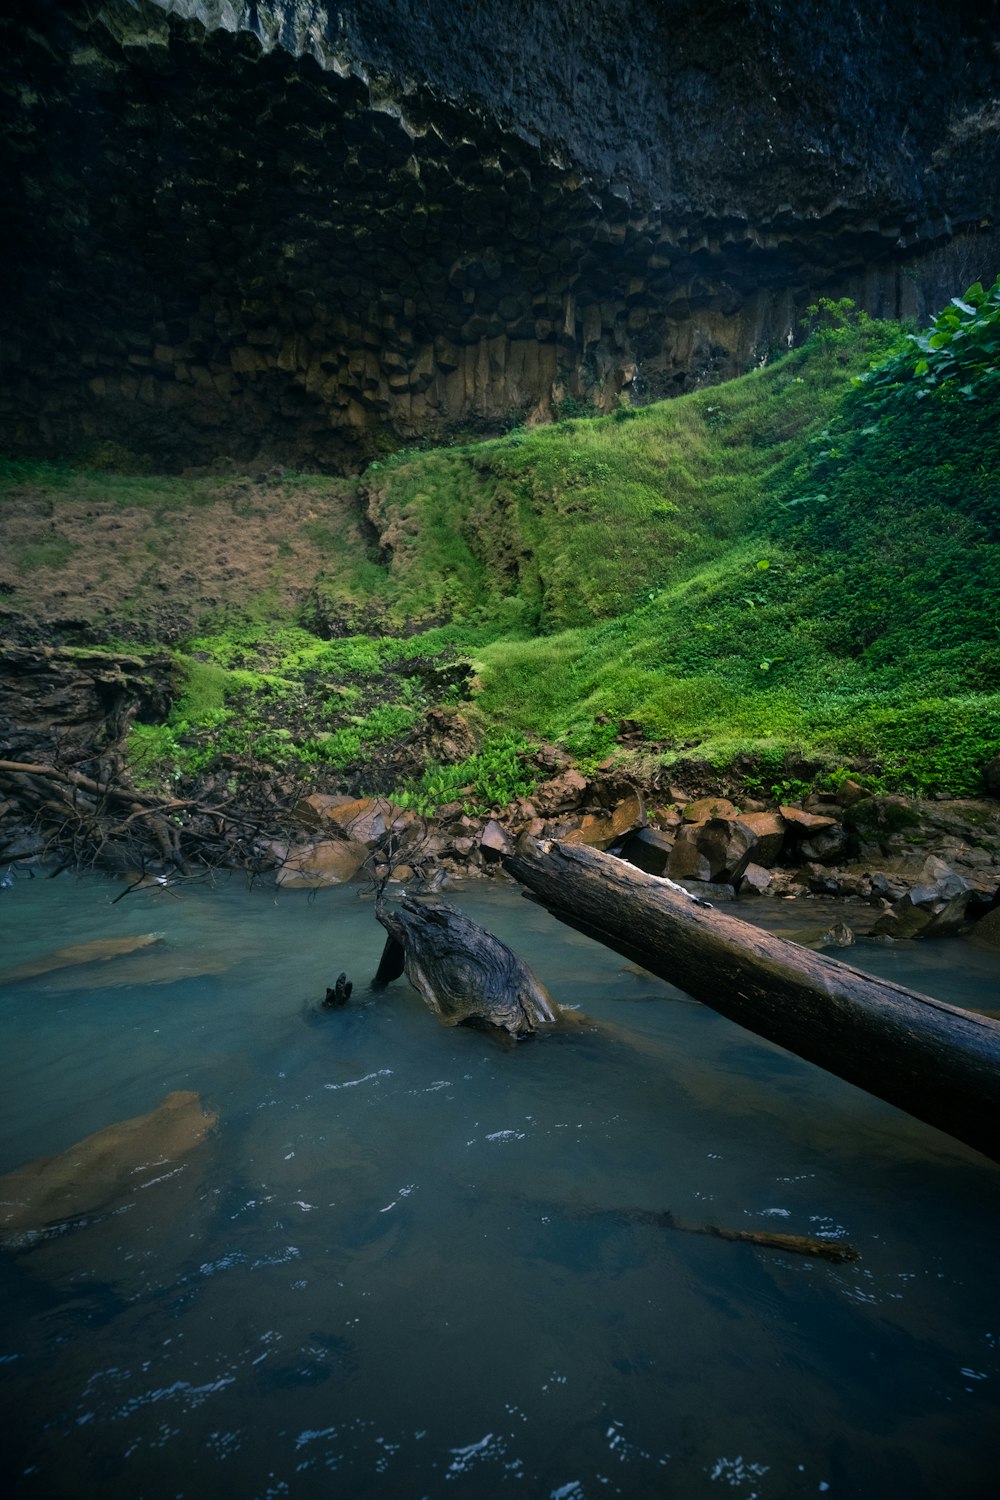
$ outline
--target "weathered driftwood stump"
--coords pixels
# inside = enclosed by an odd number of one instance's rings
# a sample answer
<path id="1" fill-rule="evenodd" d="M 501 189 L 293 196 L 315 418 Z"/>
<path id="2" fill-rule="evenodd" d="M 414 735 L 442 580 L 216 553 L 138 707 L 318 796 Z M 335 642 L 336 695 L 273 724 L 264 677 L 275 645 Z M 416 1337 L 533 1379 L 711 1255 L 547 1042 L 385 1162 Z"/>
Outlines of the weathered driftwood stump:
<path id="1" fill-rule="evenodd" d="M 516 1036 L 530 1034 L 541 1026 L 551 1026 L 559 1020 L 558 1007 L 526 965 L 506 945 L 455 908 L 445 903 L 417 900 L 404 894 L 399 903 L 389 906 L 379 899 L 375 916 L 389 935 L 373 985 L 381 988 L 404 973 L 440 1022 L 449 1025 L 472 1023 L 489 1024 Z"/>
<path id="2" fill-rule="evenodd" d="M 671 884 L 588 847 L 523 840 L 503 864 L 556 917 L 643 966 L 744 1027 L 817 1064 L 1000 1161 L 1000 1022 L 944 1003 L 813 952 L 695 902 Z"/>

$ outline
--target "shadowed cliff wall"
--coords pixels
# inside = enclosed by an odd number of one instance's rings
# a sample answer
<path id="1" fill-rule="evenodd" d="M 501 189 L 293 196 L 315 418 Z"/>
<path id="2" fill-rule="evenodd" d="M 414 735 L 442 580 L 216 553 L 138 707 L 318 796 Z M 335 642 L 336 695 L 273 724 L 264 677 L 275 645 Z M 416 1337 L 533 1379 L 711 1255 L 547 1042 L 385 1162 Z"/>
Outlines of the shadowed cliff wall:
<path id="1" fill-rule="evenodd" d="M 3 271 L 10 298 L 1 354 L 0 444 L 21 452 L 68 452 L 114 440 L 167 464 L 264 457 L 352 468 L 401 441 L 437 440 L 581 405 L 607 409 L 619 399 L 651 399 L 744 370 L 793 337 L 799 311 L 818 294 L 851 295 L 875 313 L 923 316 L 964 284 L 998 267 L 1000 82 L 995 3 L 835 5 L 817 0 L 599 0 L 545 5 L 461 0 L 444 11 L 413 0 L 369 0 L 330 7 L 304 0 L 40 0 L 10 7 L 0 25 L 6 110 Z"/>

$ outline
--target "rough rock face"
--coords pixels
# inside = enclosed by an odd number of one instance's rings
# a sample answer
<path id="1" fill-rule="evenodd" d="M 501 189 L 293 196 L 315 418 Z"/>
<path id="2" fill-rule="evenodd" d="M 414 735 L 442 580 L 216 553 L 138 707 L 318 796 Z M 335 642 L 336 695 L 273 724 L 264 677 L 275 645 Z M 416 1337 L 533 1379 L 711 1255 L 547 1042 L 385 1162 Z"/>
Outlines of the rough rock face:
<path id="1" fill-rule="evenodd" d="M 165 717 L 171 698 L 171 658 L 165 653 L 139 658 L 108 650 L 9 647 L 0 644 L 0 758 L 17 761 L 68 763 L 90 770 L 104 751 L 114 751 L 137 713 L 151 719 Z"/>
<path id="2" fill-rule="evenodd" d="M 961 285 L 996 269 L 1000 64 L 994 42 L 995 7 L 969 0 L 882 0 L 840 8 L 809 0 L 558 0 L 546 5 L 459 0 L 444 13 L 411 0 L 39 0 L 14 2 L 0 20 L 8 169 L 2 186 L 4 278 L 10 308 L 3 339 L 0 443 L 18 452 L 67 451 L 116 440 L 163 463 L 261 456 L 354 467 L 396 442 L 490 428 L 549 412 L 655 397 L 745 369 L 791 338 L 799 310 L 818 294 L 851 294 L 872 311 L 921 316 Z"/>

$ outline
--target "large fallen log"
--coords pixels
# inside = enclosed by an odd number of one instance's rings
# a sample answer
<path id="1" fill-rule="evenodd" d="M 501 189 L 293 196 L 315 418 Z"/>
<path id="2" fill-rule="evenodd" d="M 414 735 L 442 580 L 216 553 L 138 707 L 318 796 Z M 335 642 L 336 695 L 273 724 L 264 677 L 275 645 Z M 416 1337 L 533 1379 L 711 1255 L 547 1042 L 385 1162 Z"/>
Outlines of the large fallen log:
<path id="1" fill-rule="evenodd" d="M 588 847 L 522 839 L 516 852 L 504 859 L 505 868 L 554 916 L 600 941 L 734 1021 L 1000 1161 L 1000 1023 L 870 975 L 765 932 L 697 902 L 674 885 Z"/>

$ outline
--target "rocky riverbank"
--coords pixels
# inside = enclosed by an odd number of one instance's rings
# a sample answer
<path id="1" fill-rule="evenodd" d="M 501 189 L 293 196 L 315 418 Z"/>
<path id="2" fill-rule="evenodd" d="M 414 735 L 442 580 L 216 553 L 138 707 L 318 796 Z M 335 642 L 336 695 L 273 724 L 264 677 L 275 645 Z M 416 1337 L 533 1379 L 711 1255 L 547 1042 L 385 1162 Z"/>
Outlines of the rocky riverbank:
<path id="1" fill-rule="evenodd" d="M 751 900 L 759 896 L 844 898 L 876 909 L 865 929 L 891 939 L 943 937 L 968 929 L 1000 945 L 1000 761 L 985 767 L 982 798 L 924 800 L 871 793 L 860 781 L 845 776 L 834 790 L 780 803 L 719 786 L 719 774 L 693 760 L 652 774 L 627 776 L 612 760 L 586 776 L 560 746 L 546 745 L 533 752 L 534 793 L 484 814 L 457 800 L 428 813 L 340 786 L 335 790 L 249 763 L 195 779 L 171 796 L 134 785 L 124 743 L 136 713 L 161 714 L 170 696 L 171 658 L 165 654 L 137 656 L 93 648 L 15 648 L 0 655 L 0 860 L 12 875 L 41 867 L 96 866 L 163 881 L 235 867 L 290 888 L 316 888 L 364 878 L 433 891 L 459 879 L 504 878 L 503 861 L 522 836 L 581 844 L 611 852 L 651 874 L 683 882 L 714 900 Z M 427 727 L 441 739 L 452 720 L 469 736 L 463 719 L 431 711 Z"/>
<path id="2" fill-rule="evenodd" d="M 705 796 L 688 800 L 680 788 L 669 788 L 668 797 L 600 775 L 589 780 L 569 766 L 543 785 L 533 799 L 523 799 L 492 818 L 472 818 L 458 805 L 442 808 L 432 822 L 396 808 L 387 800 L 311 794 L 294 809 L 299 831 L 273 847 L 279 885 L 317 887 L 366 875 L 434 890 L 450 880 L 503 874 L 503 861 L 522 836 L 582 844 L 611 852 L 651 874 L 672 878 L 713 900 L 751 900 L 758 896 L 847 898 L 876 908 L 863 924 L 868 932 L 894 939 L 951 936 L 974 925 L 979 936 L 1000 942 L 1000 803 L 993 799 L 923 801 L 895 796 L 869 796 L 849 782 L 839 799 L 814 797 L 795 805 Z"/>

